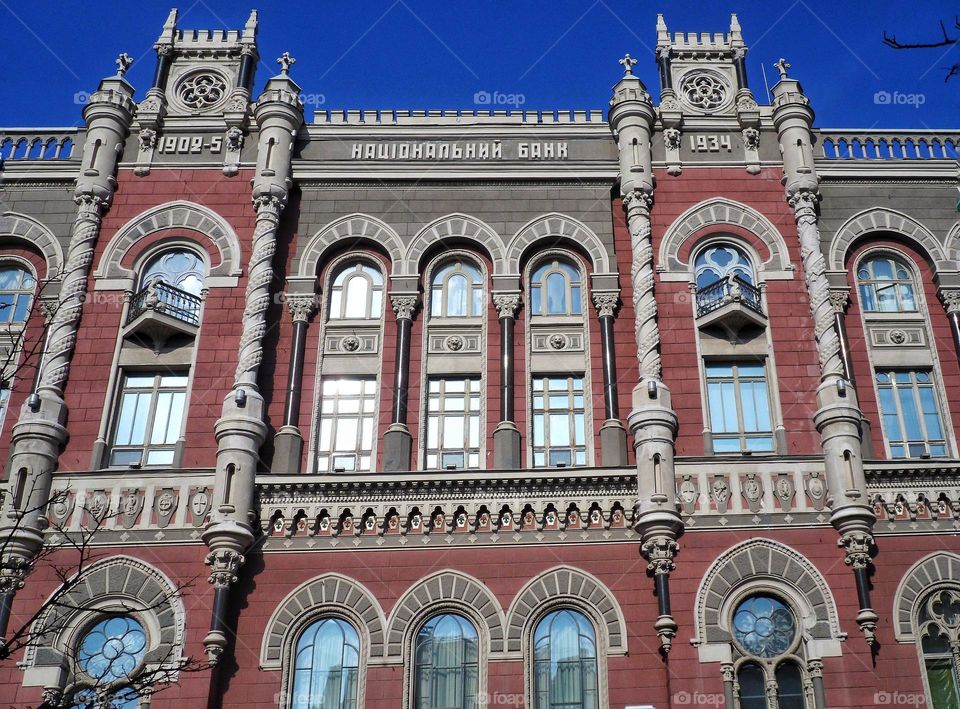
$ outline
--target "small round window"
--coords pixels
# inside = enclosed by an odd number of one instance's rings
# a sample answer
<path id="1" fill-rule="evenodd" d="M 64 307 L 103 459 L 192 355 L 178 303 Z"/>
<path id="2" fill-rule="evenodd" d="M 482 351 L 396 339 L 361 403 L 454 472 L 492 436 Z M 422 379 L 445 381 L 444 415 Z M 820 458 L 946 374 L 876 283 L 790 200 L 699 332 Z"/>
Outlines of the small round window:
<path id="1" fill-rule="evenodd" d="M 80 644 L 77 660 L 81 670 L 87 675 L 99 683 L 106 684 L 129 678 L 140 664 L 145 654 L 146 642 L 146 635 L 141 623 L 129 616 L 118 616 L 100 621 L 85 634 Z"/>
<path id="2" fill-rule="evenodd" d="M 734 614 L 733 623 L 734 637 L 745 652 L 751 655 L 764 658 L 776 657 L 788 651 L 796 638 L 797 630 L 795 617 L 792 611 L 781 601 L 773 597 L 765 595 L 758 595 L 747 599 L 738 606 Z"/>

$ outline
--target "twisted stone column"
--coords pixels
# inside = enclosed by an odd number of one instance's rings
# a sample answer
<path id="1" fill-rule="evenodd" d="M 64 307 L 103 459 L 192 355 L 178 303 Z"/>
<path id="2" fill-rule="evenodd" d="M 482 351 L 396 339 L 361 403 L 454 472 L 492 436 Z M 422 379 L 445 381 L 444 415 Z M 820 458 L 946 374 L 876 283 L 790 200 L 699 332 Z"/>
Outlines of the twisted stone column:
<path id="1" fill-rule="evenodd" d="M 654 294 L 654 275 L 650 212 L 653 202 L 653 195 L 637 188 L 622 197 L 631 239 L 631 278 L 633 289 L 632 297 L 635 313 L 635 335 L 637 343 L 641 382 L 648 378 L 657 380 L 661 378 L 660 340 L 657 322 L 657 306 Z"/>

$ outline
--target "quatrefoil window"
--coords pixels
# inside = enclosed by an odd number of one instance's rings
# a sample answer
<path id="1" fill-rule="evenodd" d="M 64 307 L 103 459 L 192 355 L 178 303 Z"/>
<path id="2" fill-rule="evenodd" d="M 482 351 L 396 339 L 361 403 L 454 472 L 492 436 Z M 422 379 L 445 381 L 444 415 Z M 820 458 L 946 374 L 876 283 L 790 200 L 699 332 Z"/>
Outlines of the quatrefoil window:
<path id="1" fill-rule="evenodd" d="M 695 73 L 684 78 L 681 85 L 681 94 L 690 105 L 697 109 L 707 111 L 719 108 L 727 101 L 727 86 L 717 77 L 708 73 Z"/>
<path id="2" fill-rule="evenodd" d="M 227 91 L 227 84 L 224 78 L 217 74 L 207 71 L 200 71 L 186 75 L 180 82 L 177 88 L 177 97 L 182 104 L 191 109 L 202 110 L 208 109 L 225 99 Z"/>

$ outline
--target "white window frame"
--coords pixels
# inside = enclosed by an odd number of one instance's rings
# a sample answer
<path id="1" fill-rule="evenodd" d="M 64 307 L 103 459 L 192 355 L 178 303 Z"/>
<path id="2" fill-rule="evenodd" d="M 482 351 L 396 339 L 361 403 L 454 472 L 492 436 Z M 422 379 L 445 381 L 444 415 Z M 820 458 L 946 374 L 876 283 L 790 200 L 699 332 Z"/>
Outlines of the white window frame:
<path id="1" fill-rule="evenodd" d="M 478 470 L 484 468 L 483 451 L 483 432 L 482 379 L 478 376 L 459 375 L 431 377 L 426 379 L 425 396 L 426 405 L 424 415 L 424 470 L 449 470 L 446 456 L 463 455 L 463 465 L 454 468 L 458 470 Z M 463 448 L 448 448 L 443 445 L 446 423 L 445 418 L 463 418 Z M 462 396 L 464 400 L 464 408 L 447 411 L 446 400 Z M 430 446 L 432 420 L 437 420 L 437 446 Z M 448 391 L 448 385 L 453 382 L 464 382 L 464 392 Z M 476 420 L 476 445 L 471 445 L 471 420 Z M 477 458 L 477 466 L 470 465 L 470 458 L 474 454 Z M 430 465 L 431 456 L 437 456 L 436 465 Z M 449 415 L 462 412 L 462 417 Z M 436 408 L 432 407 L 436 401 Z"/>
<path id="2" fill-rule="evenodd" d="M 319 474 L 332 473 L 370 472 L 375 468 L 374 446 L 377 430 L 377 404 L 380 393 L 377 378 L 373 376 L 348 377 L 344 376 L 331 376 L 322 378 L 320 389 L 317 443 L 315 467 Z M 357 419 L 355 447 L 349 451 L 339 451 L 335 449 L 336 438 L 340 424 L 348 417 Z M 359 394 L 324 393 L 327 384 L 359 381 L 360 389 Z M 354 468 L 336 466 L 338 459 L 344 459 L 349 456 L 354 456 Z M 341 411 L 341 404 L 354 400 L 358 401 L 357 411 Z M 329 450 L 322 447 L 325 422 L 329 422 Z M 369 438 L 370 444 L 368 448 L 363 446 L 364 434 L 363 430 L 365 422 L 369 422 L 370 431 Z M 365 468 L 362 461 L 364 457 L 368 458 L 368 463 Z"/>
<path id="3" fill-rule="evenodd" d="M 706 426 L 710 432 L 711 448 L 707 453 L 713 455 L 737 455 L 748 451 L 753 455 L 769 455 L 777 453 L 775 401 L 771 394 L 771 381 L 769 368 L 765 359 L 756 361 L 716 358 L 705 358 L 702 363 L 703 371 L 704 400 L 706 405 Z M 767 437 L 767 431 L 746 432 L 743 416 L 742 393 L 741 382 L 756 382 L 760 379 L 754 376 L 740 377 L 738 369 L 742 366 L 760 367 L 763 371 L 763 382 L 765 387 L 769 430 L 770 450 L 752 450 L 747 447 L 747 439 L 753 437 Z M 738 431 L 736 435 L 731 432 L 718 433 L 714 429 L 710 400 L 710 383 L 731 381 L 734 386 Z M 715 445 L 717 439 L 726 440 L 739 440 L 740 448 L 736 451 L 717 451 Z M 711 377 L 709 371 L 711 367 L 722 367 L 732 368 L 732 377 Z"/>
<path id="4" fill-rule="evenodd" d="M 177 463 L 177 451 L 179 443 L 183 439 L 189 405 L 190 379 L 190 372 L 169 372 L 125 370 L 121 372 L 118 391 L 110 428 L 110 443 L 107 453 L 107 467 L 127 467 L 132 465 L 136 467 L 151 468 L 174 467 Z M 149 393 L 143 442 L 139 444 L 116 444 L 123 409 L 125 394 L 140 394 Z M 183 402 L 179 425 L 174 442 L 152 443 L 153 428 L 156 422 L 157 404 L 161 393 L 183 394 Z M 139 464 L 132 460 L 126 463 L 113 461 L 115 453 L 125 451 L 140 451 Z M 148 463 L 150 452 L 169 450 L 172 455 L 171 462 Z M 127 387 L 128 380 L 132 377 L 153 377 L 153 384 L 149 387 Z M 162 387 L 163 377 L 177 377 L 185 380 L 181 386 Z M 171 412 L 175 401 L 171 401 Z"/>
<path id="5" fill-rule="evenodd" d="M 531 445 L 533 452 L 534 467 L 541 468 L 574 467 L 583 467 L 589 465 L 588 444 L 590 438 L 587 427 L 587 401 L 585 387 L 585 377 L 581 374 L 566 374 L 556 375 L 536 374 L 531 379 L 532 396 L 530 402 L 531 436 Z M 568 420 L 570 439 L 570 445 L 550 445 L 551 428 L 549 418 L 553 415 L 560 415 L 564 412 Z M 566 387 L 562 392 L 558 389 L 554 391 L 567 397 L 570 406 L 563 409 L 553 409 L 550 405 L 550 380 L 562 380 L 566 381 Z M 570 452 L 570 462 L 562 466 L 558 464 L 551 464 L 551 452 Z M 576 418 L 579 413 L 583 426 L 582 434 L 583 444 L 577 444 L 577 427 Z M 542 416 L 543 428 L 541 435 L 543 444 L 538 446 L 537 416 Z M 576 454 L 583 451 L 583 462 L 577 462 Z M 541 464 L 536 463 L 538 454 L 544 455 L 544 460 Z M 578 409 L 575 403 L 578 396 L 584 404 Z M 542 398 L 542 407 L 536 407 L 537 398 Z M 574 381 L 580 381 L 579 389 L 575 387 Z"/>

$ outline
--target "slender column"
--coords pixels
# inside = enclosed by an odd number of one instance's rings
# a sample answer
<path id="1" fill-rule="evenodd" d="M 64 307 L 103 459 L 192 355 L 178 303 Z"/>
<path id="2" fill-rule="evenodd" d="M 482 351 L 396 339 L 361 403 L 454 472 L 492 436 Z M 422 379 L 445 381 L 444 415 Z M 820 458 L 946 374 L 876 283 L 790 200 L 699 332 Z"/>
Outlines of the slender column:
<path id="1" fill-rule="evenodd" d="M 312 296 L 289 296 L 287 303 L 288 309 L 293 319 L 293 331 L 291 339 L 291 350 L 286 389 L 283 424 L 274 439 L 274 449 L 273 472 L 288 473 L 299 473 L 303 444 L 303 438 L 299 426 L 299 415 L 304 367 L 305 345 L 309 319 L 316 307 L 316 299 Z"/>
<path id="2" fill-rule="evenodd" d="M 616 309 L 619 303 L 619 294 L 615 292 L 593 292 L 593 300 L 599 316 L 601 339 L 601 355 L 603 367 L 604 389 L 605 421 L 600 430 L 602 465 L 612 467 L 619 467 L 627 464 L 627 439 L 626 430 L 619 417 L 619 400 L 616 365 L 616 356 L 613 329 Z"/>
<path id="3" fill-rule="evenodd" d="M 72 228 L 55 313 L 48 326 L 45 353 L 39 365 L 36 394 L 28 399 L 13 430 L 8 466 L 10 471 L 0 524 L 0 638 L 5 634 L 14 594 L 21 588 L 43 543 L 44 512 L 50 500 L 52 477 L 62 445 L 66 440 L 67 406 L 63 398 L 86 294 L 88 277 L 104 211 L 109 208 L 116 187 L 115 172 L 134 112 L 133 89 L 123 76 L 133 61 L 125 53 L 117 59 L 118 73 L 103 80 L 83 110 L 86 132 L 81 165 L 74 196 L 78 209 Z"/>
<path id="4" fill-rule="evenodd" d="M 621 193 L 631 239 L 631 274 L 640 380 L 633 392 L 633 408 L 628 420 L 634 439 L 637 464 L 638 498 L 634 524 L 641 538 L 641 551 L 649 562 L 648 570 L 656 577 L 666 577 L 673 566 L 672 560 L 678 549 L 676 541 L 684 526 L 677 510 L 675 472 L 673 459 L 677 417 L 672 408 L 669 390 L 662 381 L 656 301 L 654 294 L 654 271 L 650 216 L 654 185 L 650 144 L 655 115 L 648 91 L 631 71 L 635 61 L 628 56 L 621 60 L 626 72 L 614 88 L 609 120 L 618 143 Z M 663 653 L 669 652 L 678 627 L 669 610 L 669 587 L 667 578 L 655 581 L 661 613 L 655 625 Z"/>
<path id="5" fill-rule="evenodd" d="M 940 288 L 938 292 L 939 297 L 947 314 L 954 343 L 958 356 L 960 356 L 960 290 Z"/>
<path id="6" fill-rule="evenodd" d="M 786 198 L 793 211 L 798 233 L 805 282 L 812 316 L 821 372 L 821 382 L 817 390 L 818 410 L 814 415 L 814 422 L 820 432 L 827 482 L 833 497 L 830 520 L 840 536 L 838 544 L 845 552 L 845 563 L 854 569 L 861 606 L 856 620 L 869 645 L 874 646 L 877 615 L 869 605 L 867 570 L 874 541 L 872 533 L 875 516 L 867 500 L 861 441 L 862 414 L 857 403 L 855 391 L 846 385 L 839 333 L 836 328 L 818 222 L 818 180 L 815 170 L 812 145 L 813 112 L 798 82 L 787 76 L 788 63 L 782 59 L 776 64 L 781 80 L 773 87 L 774 101 L 773 120 L 778 132 L 783 163 Z"/>
<path id="7" fill-rule="evenodd" d="M 391 302 L 397 318 L 397 333 L 393 395 L 392 422 L 384 437 L 384 448 L 383 467 L 385 471 L 396 471 L 409 470 L 411 466 L 411 456 L 412 438 L 406 423 L 409 380 L 410 348 L 413 316 L 419 303 L 419 295 L 415 293 L 391 295 Z"/>
<path id="8" fill-rule="evenodd" d="M 515 382 L 514 341 L 515 318 L 521 302 L 520 293 L 493 293 L 493 300 L 498 312 L 501 332 L 500 374 L 501 382 L 500 393 L 501 419 L 493 433 L 494 445 L 494 469 L 517 469 L 521 466 L 520 433 L 515 424 L 514 398 Z"/>
<path id="9" fill-rule="evenodd" d="M 260 129 L 256 172 L 253 181 L 252 202 L 257 214 L 248 265 L 243 324 L 233 388 L 223 402 L 222 414 L 214 426 L 218 447 L 214 496 L 215 504 L 201 537 L 210 549 L 206 562 L 212 569 L 209 579 L 215 590 L 215 599 L 221 610 L 213 614 L 210 633 L 203 640 L 210 663 L 218 662 L 227 645 L 223 622 L 229 591 L 225 588 L 235 582 L 247 551 L 255 539 L 255 487 L 260 448 L 267 434 L 264 416 L 264 401 L 258 386 L 258 374 L 263 355 L 263 338 L 266 331 L 266 316 L 274 274 L 272 266 L 280 215 L 286 204 L 291 181 L 290 164 L 294 139 L 303 121 L 303 106 L 299 98 L 300 88 L 289 76 L 289 68 L 295 61 L 286 52 L 278 61 L 282 72 L 269 80 L 254 109 L 254 117 Z"/>
<path id="10" fill-rule="evenodd" d="M 827 706 L 823 681 L 823 663 L 821 659 L 814 658 L 807 661 L 807 670 L 813 686 L 814 702 L 815 709 L 826 709 Z"/>
<path id="11" fill-rule="evenodd" d="M 735 673 L 733 663 L 722 663 L 721 670 L 724 688 L 725 709 L 732 709 L 736 707 L 735 698 Z"/>

